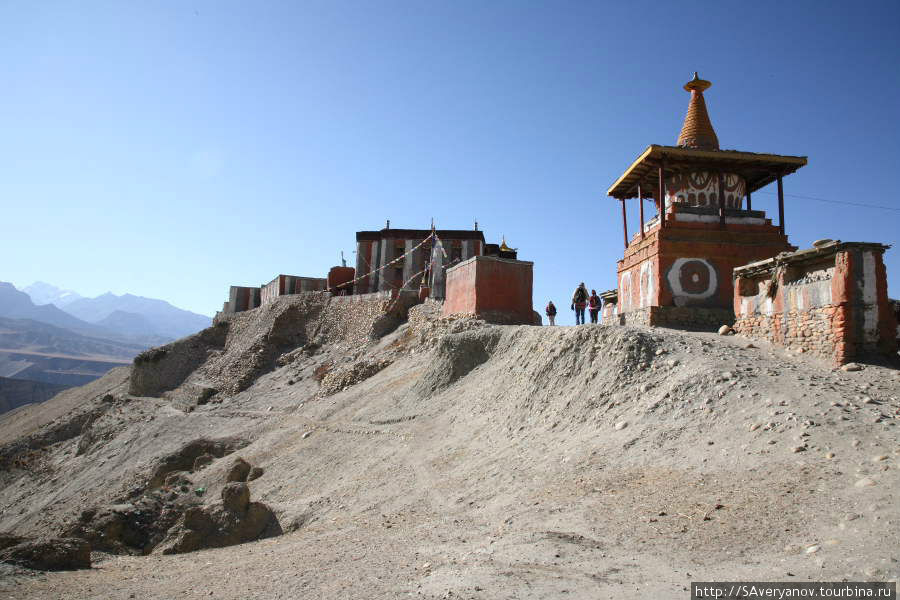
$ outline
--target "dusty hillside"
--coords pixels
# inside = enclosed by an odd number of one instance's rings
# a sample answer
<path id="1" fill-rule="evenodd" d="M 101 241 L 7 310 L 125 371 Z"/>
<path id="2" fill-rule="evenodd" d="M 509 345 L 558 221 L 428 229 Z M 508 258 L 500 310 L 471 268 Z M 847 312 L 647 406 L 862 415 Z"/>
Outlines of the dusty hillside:
<path id="1" fill-rule="evenodd" d="M 880 580 L 900 577 L 900 510 L 898 504 L 900 377 L 895 369 L 870 365 L 858 372 L 834 371 L 820 363 L 732 337 L 639 328 L 490 326 L 474 320 L 437 320 L 431 305 L 412 309 L 408 323 L 380 339 L 366 340 L 368 332 L 389 329 L 371 307 L 334 303 L 310 295 L 240 315 L 142 358 L 132 375 L 122 368 L 87 387 L 68 391 L 35 410 L 0 419 L 0 530 L 23 535 L 70 533 L 84 523 L 84 511 L 148 511 L 153 521 L 139 537 L 110 540 L 88 571 L 39 574 L 7 567 L 0 589 L 17 597 L 356 598 L 514 598 L 683 597 L 690 580 Z M 161 555 L 161 524 L 173 522 L 186 502 L 214 505 L 237 455 L 264 472 L 248 484 L 253 498 L 272 507 L 283 535 L 245 544 L 177 555 Z M 184 464 L 203 443 L 223 450 L 207 467 L 183 475 L 190 485 L 162 485 L 161 465 Z"/>

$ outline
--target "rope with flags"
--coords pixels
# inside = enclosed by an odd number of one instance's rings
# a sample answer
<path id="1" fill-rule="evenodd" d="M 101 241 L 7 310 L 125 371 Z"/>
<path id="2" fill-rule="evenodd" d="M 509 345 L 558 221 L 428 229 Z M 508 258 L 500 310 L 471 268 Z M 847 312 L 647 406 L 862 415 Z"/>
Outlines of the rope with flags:
<path id="1" fill-rule="evenodd" d="M 420 248 L 429 240 L 433 237 L 437 240 L 438 239 L 433 229 L 430 234 L 417 245 L 408 251 L 392 260 L 377 268 L 372 270 L 365 274 L 357 277 L 350 281 L 339 284 L 329 289 L 329 291 L 336 290 L 350 285 L 355 283 L 405 259 L 409 255 Z M 446 258 L 446 253 L 443 254 Z M 441 250 L 443 251 L 442 245 Z"/>

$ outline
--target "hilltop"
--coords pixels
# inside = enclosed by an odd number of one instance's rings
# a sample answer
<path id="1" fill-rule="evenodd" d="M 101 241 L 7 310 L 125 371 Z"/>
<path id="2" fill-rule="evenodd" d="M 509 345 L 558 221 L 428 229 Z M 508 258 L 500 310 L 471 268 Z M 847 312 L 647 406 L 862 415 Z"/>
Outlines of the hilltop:
<path id="1" fill-rule="evenodd" d="M 137 356 L 134 366 L 118 368 L 96 381 L 0 418 L 0 531 L 22 536 L 77 534 L 93 541 L 93 569 L 39 575 L 9 566 L 0 589 L 25 599 L 62 595 L 85 597 L 350 598 L 520 598 L 681 597 L 691 580 L 884 580 L 898 577 L 900 372 L 877 364 L 848 372 L 744 338 L 652 328 L 595 326 L 566 327 L 496 326 L 469 318 L 441 318 L 432 302 L 404 311 L 310 294 L 284 297 L 262 308 L 221 318 L 206 331 Z M 248 483 L 250 499 L 271 508 L 274 520 L 261 541 L 170 555 L 187 515 L 214 514 L 237 456 L 262 472 Z"/>

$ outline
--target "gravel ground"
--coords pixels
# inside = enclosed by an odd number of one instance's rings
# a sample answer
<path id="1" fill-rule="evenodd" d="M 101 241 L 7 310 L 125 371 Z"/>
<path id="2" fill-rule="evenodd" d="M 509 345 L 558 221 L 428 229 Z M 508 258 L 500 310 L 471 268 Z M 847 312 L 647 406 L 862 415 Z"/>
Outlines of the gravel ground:
<path id="1" fill-rule="evenodd" d="M 266 469 L 250 486 L 253 498 L 273 508 L 286 534 L 257 542 L 181 555 L 118 556 L 97 553 L 91 570 L 51 573 L 0 568 L 0 598 L 603 598 L 685 597 L 691 580 L 897 580 L 900 575 L 900 505 L 896 497 L 900 475 L 900 370 L 872 365 L 851 373 L 747 339 L 655 329 L 596 326 L 563 327 L 489 326 L 477 321 L 425 318 L 414 310 L 409 323 L 375 344 L 329 343 L 263 375 L 240 394 L 184 412 L 163 399 L 124 397 L 121 376 L 86 390 L 81 404 L 94 407 L 98 390 L 112 389 L 118 400 L 92 426 L 102 433 L 86 452 L 77 456 L 78 437 L 59 441 L 37 457 L 34 468 L 0 471 L 0 529 L 27 535 L 57 532 L 87 507 L 113 502 L 148 473 L 155 459 L 198 437 L 242 436 L 250 445 L 190 476 L 196 486 L 206 487 L 210 504 L 217 498 L 234 455 Z M 0 441 L 26 433 L 61 413 L 53 400 L 11 420 L 0 418 Z M 334 384 L 324 396 L 318 382 L 331 372 Z M 70 390 L 64 399 L 66 410 L 79 410 Z M 380 369 L 353 367 L 363 361 L 378 361 Z"/>

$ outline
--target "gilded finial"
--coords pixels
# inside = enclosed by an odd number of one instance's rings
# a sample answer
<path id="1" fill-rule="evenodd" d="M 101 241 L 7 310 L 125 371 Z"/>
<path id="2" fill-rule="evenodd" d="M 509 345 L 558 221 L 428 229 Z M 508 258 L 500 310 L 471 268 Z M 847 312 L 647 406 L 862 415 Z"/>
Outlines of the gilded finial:
<path id="1" fill-rule="evenodd" d="M 695 91 L 702 92 L 711 87 L 712 83 L 706 80 L 700 79 L 698 75 L 698 72 L 694 72 L 694 78 L 683 86 L 686 91 Z"/>

